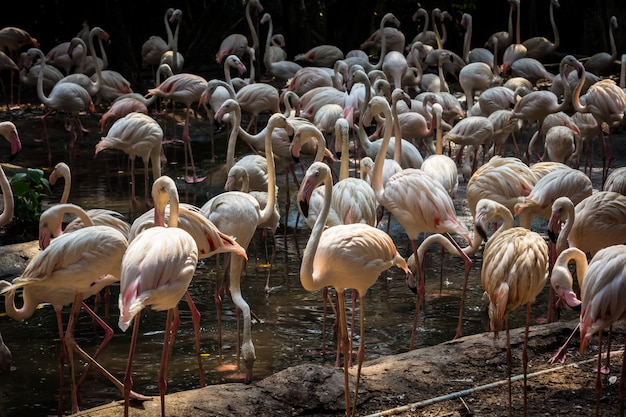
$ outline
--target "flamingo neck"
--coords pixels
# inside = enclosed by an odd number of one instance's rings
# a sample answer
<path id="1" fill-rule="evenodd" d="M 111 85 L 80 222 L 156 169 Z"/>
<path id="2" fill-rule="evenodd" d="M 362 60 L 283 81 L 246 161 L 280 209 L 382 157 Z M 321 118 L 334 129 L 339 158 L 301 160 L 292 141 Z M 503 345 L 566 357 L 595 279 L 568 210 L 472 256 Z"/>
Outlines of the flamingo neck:
<path id="1" fill-rule="evenodd" d="M 375 192 L 378 201 L 382 202 L 384 194 L 384 188 L 382 176 L 383 167 L 386 156 L 387 149 L 392 135 L 392 123 L 385 123 L 383 140 L 376 156 L 374 164 L 374 168 L 372 176 L 372 186 Z M 386 120 L 391 120 L 391 113 L 389 108 L 387 105 L 383 110 Z"/>
<path id="2" fill-rule="evenodd" d="M 4 171 L 0 165 L 0 188 L 2 191 L 3 196 L 4 208 L 2 214 L 0 214 L 0 226 L 4 226 L 13 218 L 14 212 L 14 203 L 12 190 L 8 179 Z"/>
<path id="3" fill-rule="evenodd" d="M 23 304 L 21 308 L 17 308 L 15 304 L 15 290 L 12 290 L 4 294 L 5 298 L 5 309 L 8 316 L 17 321 L 22 321 L 27 319 L 31 317 L 37 308 L 39 303 L 34 300 L 30 297 L 26 296 L 28 290 L 24 288 Z"/>
<path id="4" fill-rule="evenodd" d="M 554 18 L 554 6 L 553 1 L 550 1 L 550 9 L 549 14 L 551 25 L 553 30 L 554 40 L 553 47 L 556 51 L 560 43 L 560 40 L 558 31 Z"/>
<path id="5" fill-rule="evenodd" d="M 318 248 L 320 239 L 326 224 L 327 219 L 329 214 L 332 196 L 332 179 L 328 170 L 324 179 L 324 204 L 313 227 L 303 255 L 300 271 L 300 278 L 301 284 L 305 290 L 310 291 L 318 290 L 324 286 L 314 280 L 313 273 L 313 265 L 315 254 Z"/>
<path id="6" fill-rule="evenodd" d="M 228 171 L 234 166 L 235 162 L 234 158 L 237 139 L 239 133 L 243 130 L 240 126 L 241 118 L 241 110 L 239 106 L 235 106 L 235 109 L 231 113 L 232 121 L 232 125 L 228 140 L 226 162 L 226 170 Z"/>
<path id="7" fill-rule="evenodd" d="M 267 191 L 267 202 L 264 208 L 261 210 L 258 222 L 260 224 L 268 222 L 273 214 L 276 202 L 276 182 L 275 163 L 272 142 L 272 134 L 276 127 L 276 120 L 271 117 L 266 128 L 265 137 L 265 154 L 267 165 L 268 188 Z"/>

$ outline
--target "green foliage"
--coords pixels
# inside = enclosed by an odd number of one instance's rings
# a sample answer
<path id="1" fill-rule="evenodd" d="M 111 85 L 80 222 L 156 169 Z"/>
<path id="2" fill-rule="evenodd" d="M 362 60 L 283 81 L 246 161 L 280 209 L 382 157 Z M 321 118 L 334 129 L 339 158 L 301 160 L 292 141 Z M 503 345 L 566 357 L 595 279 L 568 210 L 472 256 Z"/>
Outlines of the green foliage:
<path id="1" fill-rule="evenodd" d="M 44 178 L 44 174 L 42 170 L 28 168 L 27 172 L 16 173 L 11 179 L 14 197 L 15 208 L 14 215 L 14 221 L 20 225 L 26 227 L 34 225 L 38 225 L 39 219 L 42 212 L 42 199 L 46 194 L 51 192 L 48 180 Z"/>

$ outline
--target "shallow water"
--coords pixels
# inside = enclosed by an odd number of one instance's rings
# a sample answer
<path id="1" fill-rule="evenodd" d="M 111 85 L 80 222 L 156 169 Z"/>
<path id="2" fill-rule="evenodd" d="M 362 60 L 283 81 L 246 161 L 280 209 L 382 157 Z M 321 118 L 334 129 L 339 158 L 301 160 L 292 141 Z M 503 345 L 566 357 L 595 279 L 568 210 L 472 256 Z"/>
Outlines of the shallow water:
<path id="1" fill-rule="evenodd" d="M 276 238 L 276 258 L 268 269 L 261 232 L 248 250 L 250 258 L 242 282 L 242 292 L 254 314 L 252 333 L 257 358 L 253 378 L 257 380 L 293 365 L 305 363 L 335 364 L 331 311 L 326 334 L 326 355 L 322 355 L 322 329 L 323 313 L 321 292 L 306 292 L 299 283 L 300 259 L 310 231 L 300 220 L 296 228 L 295 204 L 288 215 L 284 215 Z M 46 304 L 25 322 L 17 322 L 0 314 L 0 330 L 6 343 L 12 351 L 14 361 L 11 374 L 0 376 L 0 417 L 56 414 L 59 384 L 59 339 L 53 309 Z M 47 170 L 61 160 L 71 165 L 73 176 L 70 201 L 86 208 L 107 208 L 121 211 L 131 221 L 145 210 L 142 206 L 135 208 L 130 205 L 127 156 L 120 151 L 107 151 L 94 158 L 93 149 L 99 138 L 94 115 L 84 117 L 83 122 L 91 131 L 77 146 L 73 157 L 66 148 L 68 134 L 62 128 L 62 120 L 58 116 L 49 120 L 54 159 L 49 164 L 43 144 L 32 141 L 41 128 L 37 119 L 29 121 L 32 132 L 20 132 L 25 149 L 14 162 L 25 167 L 37 167 Z M 404 274 L 397 268 L 384 273 L 367 294 L 364 306 L 358 306 L 357 314 L 364 310 L 366 323 L 366 360 L 408 351 L 415 308 L 415 296 L 406 287 Z M 237 321 L 234 307 L 229 297 L 225 298 L 222 319 L 222 358 L 220 362 L 215 303 L 213 297 L 221 270 L 215 257 L 200 262 L 190 288 L 190 293 L 201 313 L 201 349 L 207 385 L 239 380 L 232 370 L 220 371 L 220 364 L 237 365 Z M 426 261 L 427 287 L 425 305 L 419 317 L 416 348 L 433 345 L 452 339 L 456 331 L 464 272 L 461 260 L 446 253 L 443 264 L 442 286 L 440 291 L 440 251 L 433 246 Z M 202 120 L 192 132 L 196 164 L 201 175 L 211 174 L 208 182 L 188 186 L 182 180 L 182 147 L 177 145 L 165 148 L 168 161 L 162 172 L 177 179 L 182 201 L 200 206 L 223 187 L 224 173 L 209 162 L 208 121 Z M 158 395 L 157 381 L 166 313 L 145 309 L 142 313 L 137 351 L 133 365 L 134 390 L 147 395 Z M 200 387 L 191 319 L 187 303 L 180 302 L 181 326 L 177 336 L 169 372 L 168 393 Z M 116 377 L 122 380 L 126 366 L 131 331 L 121 332 L 117 326 L 117 285 L 113 285 L 108 322 L 116 334 L 99 359 L 100 363 Z M 465 335 L 487 331 L 487 316 L 480 309 L 483 290 L 480 284 L 481 257 L 479 252 L 471 269 L 464 312 L 463 331 Z M 88 408 L 123 398 L 118 390 L 96 371 L 92 371 L 82 390 L 82 408 Z M 83 311 L 76 330 L 76 341 L 91 355 L 101 341 L 102 332 Z M 390 232 L 402 254 L 407 257 L 410 252 L 409 242 L 401 227 L 393 220 Z M 464 205 L 464 183 L 457 194 L 457 209 L 471 230 L 472 225 Z M 533 307 L 533 317 L 546 316 L 547 287 Z M 137 198 L 143 203 L 143 164 L 136 161 Z M 63 407 L 66 414 L 70 412 L 69 373 L 66 365 Z M 52 205 L 59 200 L 63 184 L 57 184 L 46 201 Z M 522 310 L 512 314 L 511 323 L 514 328 L 524 324 Z M 224 155 L 223 133 L 216 142 L 217 154 Z M 266 279 L 271 272 L 270 293 L 264 291 Z M 77 369 L 84 369 L 84 362 L 76 359 Z M 284 185 L 284 176 L 279 176 L 278 185 Z M 166 132 L 171 132 L 172 123 L 168 121 Z M 284 186 L 279 196 L 285 199 Z M 297 190 L 291 185 L 292 198 Z M 290 226 L 285 229 L 285 216 Z M 64 323 L 69 311 L 64 310 Z"/>

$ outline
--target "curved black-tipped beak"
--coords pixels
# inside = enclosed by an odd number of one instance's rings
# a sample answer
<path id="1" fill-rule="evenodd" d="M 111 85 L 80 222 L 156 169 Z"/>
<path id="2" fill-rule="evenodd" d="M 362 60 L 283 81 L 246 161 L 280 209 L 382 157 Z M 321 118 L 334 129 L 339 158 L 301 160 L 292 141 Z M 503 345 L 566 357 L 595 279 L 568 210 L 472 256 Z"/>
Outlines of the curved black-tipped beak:
<path id="1" fill-rule="evenodd" d="M 298 202 L 300 209 L 304 217 L 308 217 L 309 205 L 308 201 L 304 200 L 302 200 Z"/>
<path id="2" fill-rule="evenodd" d="M 558 234 L 553 231 L 549 229 L 547 230 L 548 236 L 549 238 L 552 243 L 556 243 L 558 238 Z"/>

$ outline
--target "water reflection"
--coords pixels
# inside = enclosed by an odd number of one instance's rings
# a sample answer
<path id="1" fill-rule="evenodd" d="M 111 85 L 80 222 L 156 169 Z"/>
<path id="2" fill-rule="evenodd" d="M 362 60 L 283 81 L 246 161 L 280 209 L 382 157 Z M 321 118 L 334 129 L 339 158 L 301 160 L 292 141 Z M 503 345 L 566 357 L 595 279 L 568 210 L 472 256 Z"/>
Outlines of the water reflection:
<path id="1" fill-rule="evenodd" d="M 290 222 L 288 230 L 281 225 L 275 239 L 277 254 L 271 269 L 256 266 L 253 244 L 249 249 L 250 258 L 242 282 L 242 292 L 254 314 L 252 333 L 257 359 L 254 366 L 254 376 L 256 380 L 293 365 L 304 363 L 335 364 L 331 310 L 326 334 L 327 346 L 322 346 L 322 292 L 306 292 L 299 283 L 300 256 L 310 233 L 301 220 L 295 232 L 295 205 L 291 204 L 292 212 L 282 217 Z M 29 415 L 36 416 L 56 413 L 59 377 L 59 342 L 55 317 L 51 306 L 43 306 L 28 320 L 19 323 L 4 315 L 0 316 L 0 330 L 14 357 L 14 371 L 0 378 L 0 417 Z M 132 220 L 144 211 L 143 207 L 134 208 L 129 204 L 130 183 L 127 175 L 128 159 L 122 152 L 108 151 L 93 157 L 94 147 L 99 138 L 95 121 L 89 120 L 84 124 L 93 131 L 78 146 L 77 154 L 72 159 L 62 144 L 67 140 L 65 131 L 57 129 L 52 166 L 59 161 L 68 162 L 73 171 L 70 201 L 86 208 L 108 208 L 122 212 Z M 408 351 L 415 308 L 415 297 L 406 287 L 404 274 L 397 268 L 384 273 L 367 294 L 364 307 L 366 324 L 366 360 Z M 427 256 L 427 295 L 419 323 L 416 347 L 430 346 L 453 338 L 457 324 L 463 275 L 463 261 L 446 254 L 443 266 L 443 291 L 440 295 L 440 251 L 434 245 Z M 203 362 L 208 385 L 231 381 L 232 373 L 219 371 L 217 320 L 213 298 L 222 265 L 216 258 L 200 261 L 190 289 L 193 298 L 201 313 Z M 144 309 L 134 364 L 134 389 L 142 394 L 158 396 L 157 379 L 166 313 Z M 182 146 L 166 147 L 167 164 L 163 173 L 178 179 L 182 201 L 201 206 L 209 197 L 221 191 L 225 178 L 224 170 L 209 164 L 210 145 L 205 134 L 193 136 L 197 169 L 210 175 L 208 183 L 188 185 L 182 181 Z M 199 384 L 191 319 L 187 303 L 180 302 L 182 323 L 176 340 L 169 371 L 168 392 L 197 388 Z M 129 348 L 130 332 L 122 333 L 117 326 L 117 303 L 118 285 L 113 285 L 108 322 L 115 331 L 114 337 L 98 360 L 119 379 L 123 378 Z M 471 270 L 464 316 L 464 335 L 485 331 L 487 327 L 486 315 L 480 310 L 482 291 L 479 278 L 481 265 L 479 255 Z M 111 383 L 93 370 L 82 389 L 82 409 L 121 399 L 121 395 Z M 233 304 L 228 297 L 224 301 L 222 340 L 223 364 L 237 364 L 237 320 Z M 76 329 L 76 341 L 92 354 L 101 340 L 102 332 L 83 312 Z M 16 162 L 27 167 L 49 168 L 41 145 L 23 136 L 25 148 Z M 405 233 L 393 222 L 390 232 L 401 253 L 408 257 L 410 248 Z M 140 202 L 144 193 L 142 164 L 138 161 L 136 168 L 137 195 Z M 266 262 L 262 237 L 259 232 L 255 240 L 260 265 Z M 545 290 L 533 311 L 535 316 L 545 314 Z M 64 411 L 69 414 L 70 400 L 66 366 Z M 59 201 L 63 186 L 57 185 L 48 200 L 51 205 Z M 512 326 L 522 325 L 523 313 L 511 315 Z M 216 153 L 222 155 L 226 142 L 217 138 Z M 271 273 L 269 295 L 264 290 L 267 273 Z M 462 197 L 456 207 L 462 212 Z M 285 198 L 285 191 L 281 190 L 280 197 Z M 327 356 L 320 355 L 325 347 Z M 292 185 L 292 199 L 296 188 Z"/>

